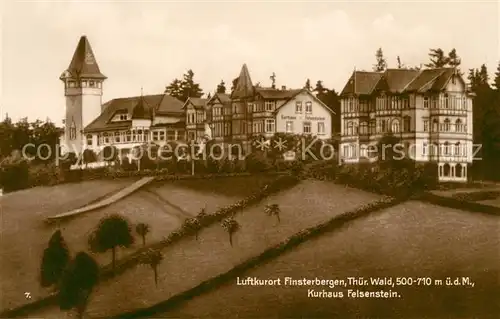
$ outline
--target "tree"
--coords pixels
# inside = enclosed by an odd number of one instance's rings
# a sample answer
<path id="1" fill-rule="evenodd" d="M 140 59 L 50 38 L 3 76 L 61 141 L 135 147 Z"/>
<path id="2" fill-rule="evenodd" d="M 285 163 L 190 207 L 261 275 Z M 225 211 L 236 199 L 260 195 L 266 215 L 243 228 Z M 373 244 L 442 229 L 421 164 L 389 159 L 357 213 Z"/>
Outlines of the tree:
<path id="1" fill-rule="evenodd" d="M 225 94 L 226 92 L 225 82 L 222 79 L 221 81 L 218 85 L 216 91 L 216 92 L 221 94 Z"/>
<path id="2" fill-rule="evenodd" d="M 387 63 L 385 58 L 384 57 L 383 53 L 382 48 L 379 48 L 376 52 L 375 57 L 376 55 L 376 64 L 373 65 L 373 68 L 374 72 L 382 72 L 386 70 L 387 68 Z"/>
<path id="3" fill-rule="evenodd" d="M 108 217 L 101 219 L 99 225 L 89 237 L 89 245 L 92 252 L 102 253 L 111 250 L 112 252 L 112 268 L 115 269 L 116 255 L 116 247 L 129 247 L 133 244 L 134 240 L 131 233 L 131 228 L 129 222 L 123 217 L 119 215 L 112 215 Z"/>
<path id="4" fill-rule="evenodd" d="M 166 87 L 165 92 L 167 94 L 184 102 L 184 100 L 182 100 L 183 96 L 182 87 L 182 81 L 178 79 L 175 79 Z"/>
<path id="5" fill-rule="evenodd" d="M 51 237 L 49 241 L 48 246 L 44 251 L 42 259 L 41 267 L 40 282 L 42 287 L 47 287 L 58 284 L 68 263 L 70 258 L 69 251 L 60 230 L 57 230 Z"/>
<path id="6" fill-rule="evenodd" d="M 229 236 L 229 241 L 231 246 L 233 245 L 232 241 L 232 237 L 234 233 L 240 229 L 240 225 L 239 224 L 233 217 L 229 217 L 229 218 L 224 219 L 221 224 L 222 227 L 228 232 Z"/>
<path id="7" fill-rule="evenodd" d="M 495 73 L 494 83 L 494 87 L 498 90 L 500 90 L 500 61 L 497 67 L 497 71 Z"/>
<path id="8" fill-rule="evenodd" d="M 145 239 L 146 235 L 150 232 L 150 227 L 148 224 L 144 223 L 140 223 L 136 225 L 136 232 L 142 239 L 143 246 L 145 246 L 146 241 Z"/>
<path id="9" fill-rule="evenodd" d="M 93 163 L 97 161 L 97 156 L 95 152 L 91 149 L 88 149 L 88 148 L 83 151 L 83 155 L 82 155 L 84 163 L 85 163 L 86 166 L 86 168 L 89 163 Z"/>
<path id="10" fill-rule="evenodd" d="M 316 92 L 316 96 L 318 97 L 324 94 L 328 90 L 323 86 L 323 82 L 320 80 L 319 79 L 316 83 L 315 89 L 312 91 Z"/>
<path id="11" fill-rule="evenodd" d="M 239 78 L 234 78 L 232 82 L 231 93 L 236 89 L 238 82 Z"/>
<path id="12" fill-rule="evenodd" d="M 461 60 L 457 54 L 456 49 L 454 48 L 448 53 L 447 62 L 450 67 L 457 68 L 460 66 L 461 62 Z"/>
<path id="13" fill-rule="evenodd" d="M 181 84 L 182 100 L 182 101 L 186 101 L 189 97 L 194 97 L 198 98 L 202 96 L 203 96 L 203 92 L 199 85 L 199 84 L 194 82 L 194 73 L 190 68 L 183 76 L 183 80 Z"/>
<path id="14" fill-rule="evenodd" d="M 425 64 L 426 67 L 431 68 L 440 68 L 445 67 L 448 63 L 448 57 L 445 55 L 443 50 L 439 48 L 435 49 L 430 49 L 429 55 L 430 63 Z"/>
<path id="15" fill-rule="evenodd" d="M 88 299 L 91 293 L 93 288 L 98 282 L 99 268 L 96 262 L 87 254 L 83 252 L 79 252 L 65 271 L 62 278 L 58 298 L 59 306 L 61 310 L 65 310 L 76 309 L 78 313 L 78 318 L 83 318 L 83 314 L 86 308 Z"/>
<path id="16" fill-rule="evenodd" d="M 312 89 L 311 83 L 309 77 L 306 81 L 304 88 L 308 90 L 309 91 L 313 90 Z"/>
<path id="17" fill-rule="evenodd" d="M 163 256 L 160 250 L 154 249 L 149 249 L 149 250 L 142 254 L 140 258 L 140 261 L 142 264 L 149 265 L 152 269 L 154 273 L 154 278 L 156 288 L 158 284 L 158 266 L 163 260 Z"/>
<path id="18" fill-rule="evenodd" d="M 280 222 L 280 215 L 281 211 L 279 205 L 277 204 L 270 204 L 265 206 L 265 213 L 269 216 L 276 216 L 279 224 Z"/>

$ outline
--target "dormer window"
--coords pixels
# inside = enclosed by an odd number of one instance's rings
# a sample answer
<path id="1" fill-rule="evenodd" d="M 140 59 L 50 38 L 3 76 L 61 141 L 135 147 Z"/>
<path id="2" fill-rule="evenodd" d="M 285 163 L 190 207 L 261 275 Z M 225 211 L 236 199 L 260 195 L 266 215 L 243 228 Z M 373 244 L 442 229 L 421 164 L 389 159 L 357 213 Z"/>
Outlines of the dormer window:
<path id="1" fill-rule="evenodd" d="M 121 114 L 119 115 L 119 119 L 120 121 L 124 121 L 128 120 L 128 114 Z"/>

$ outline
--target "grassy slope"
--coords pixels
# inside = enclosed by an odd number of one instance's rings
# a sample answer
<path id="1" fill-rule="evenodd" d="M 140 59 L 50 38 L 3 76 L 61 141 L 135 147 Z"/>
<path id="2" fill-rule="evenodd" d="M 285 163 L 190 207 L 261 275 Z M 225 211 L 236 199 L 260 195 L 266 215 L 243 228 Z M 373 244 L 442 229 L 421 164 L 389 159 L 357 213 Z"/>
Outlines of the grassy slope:
<path id="1" fill-rule="evenodd" d="M 235 216 L 242 228 L 234 237 L 234 247 L 230 247 L 227 233 L 217 224 L 202 231 L 198 242 L 193 238 L 189 238 L 176 245 L 163 250 L 165 258 L 159 269 L 159 284 L 156 289 L 154 285 L 153 273 L 149 267 L 140 266 L 130 270 L 111 282 L 98 286 L 93 295 L 88 310 L 91 317 L 103 317 L 140 307 L 154 304 L 197 284 L 228 269 L 302 229 L 316 224 L 330 218 L 335 215 L 372 201 L 379 196 L 325 182 L 313 181 L 306 181 L 287 191 L 273 196 L 259 205 L 250 208 Z M 276 219 L 266 216 L 263 212 L 265 203 L 279 203 L 283 212 L 281 225 L 276 225 Z M 54 307 L 31 314 L 35 316 L 56 316 L 60 311 Z"/>
<path id="2" fill-rule="evenodd" d="M 44 225 L 43 221 L 46 217 L 81 207 L 102 197 L 125 187 L 134 181 L 129 179 L 111 181 L 91 181 L 79 183 L 59 185 L 51 187 L 39 187 L 20 191 L 7 194 L 0 198 L 1 225 L 0 230 L 0 267 L 1 271 L 0 290 L 2 296 L 1 301 L 1 309 L 14 306 L 26 302 L 23 292 L 30 291 L 35 299 L 44 292 L 39 286 L 38 282 L 39 264 L 43 250 L 55 228 Z"/>
<path id="3" fill-rule="evenodd" d="M 307 243 L 296 250 L 244 275 L 264 279 L 290 276 L 295 278 L 314 277 L 329 279 L 363 276 L 418 276 L 440 278 L 459 276 L 470 276 L 475 282 L 475 288 L 453 287 L 409 287 L 389 288 L 402 294 L 402 299 L 307 299 L 307 287 L 264 287 L 237 286 L 235 282 L 229 283 L 221 288 L 187 302 L 176 310 L 156 317 L 182 318 L 267 318 L 271 317 L 346 318 L 353 317 L 442 318 L 446 317 L 461 318 L 491 318 L 500 311 L 498 274 L 500 270 L 500 256 L 498 252 L 500 219 L 494 216 L 467 213 L 416 202 L 408 202 L 354 223 L 343 229 Z M 345 292 L 347 288 L 338 288 L 332 290 Z M 321 291 L 322 287 L 311 287 Z M 370 286 L 367 290 L 376 290 Z"/>
<path id="4" fill-rule="evenodd" d="M 108 189 L 122 188 L 129 185 L 132 181 L 119 180 L 115 182 L 99 181 L 57 186 L 52 188 L 34 189 L 23 196 L 11 197 L 17 193 L 6 195 L 2 201 L 3 217 L 1 249 L 2 255 L 2 289 L 2 309 L 18 306 L 27 302 L 24 296 L 24 291 L 31 291 L 33 300 L 46 296 L 48 291 L 39 287 L 38 280 L 39 267 L 43 252 L 56 226 L 46 226 L 42 221 L 47 216 L 53 215 L 55 211 L 59 212 L 79 207 L 96 198 L 106 194 Z M 158 241 L 180 226 L 183 220 L 172 208 L 167 206 L 147 189 L 139 191 L 107 207 L 81 215 L 61 224 L 63 235 L 72 253 L 87 249 L 87 237 L 102 218 L 111 214 L 119 214 L 125 216 L 133 224 L 144 222 L 151 225 L 151 233 L 146 237 L 147 243 Z M 209 182 L 204 180 L 182 181 L 157 183 L 150 188 L 166 199 L 195 213 L 207 202 L 209 208 L 220 204 L 224 205 L 235 202 L 259 188 L 261 184 L 269 180 L 269 176 L 222 178 L 216 181 L 217 186 L 209 187 Z M 142 245 L 141 239 L 136 237 L 136 243 L 129 249 L 117 249 L 117 258 L 133 252 Z M 103 266 L 111 262 L 111 253 L 91 255 Z M 30 212 L 42 208 L 38 213 L 25 216 L 16 213 L 20 211 Z M 233 189 L 229 195 L 218 195 L 225 189 Z M 28 231 L 28 237 L 18 235 Z"/>

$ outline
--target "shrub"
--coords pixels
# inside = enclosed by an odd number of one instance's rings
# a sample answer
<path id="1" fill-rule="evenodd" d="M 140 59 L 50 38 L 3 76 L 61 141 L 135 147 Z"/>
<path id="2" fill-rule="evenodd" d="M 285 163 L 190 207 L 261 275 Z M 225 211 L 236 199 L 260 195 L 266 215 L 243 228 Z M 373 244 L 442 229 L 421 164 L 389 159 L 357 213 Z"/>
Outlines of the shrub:
<path id="1" fill-rule="evenodd" d="M 473 202 L 487 200 L 492 200 L 497 198 L 500 196 L 500 192 L 498 191 L 479 191 L 475 192 L 465 192 L 457 193 L 452 195 L 452 198 L 462 201 L 468 201 Z"/>

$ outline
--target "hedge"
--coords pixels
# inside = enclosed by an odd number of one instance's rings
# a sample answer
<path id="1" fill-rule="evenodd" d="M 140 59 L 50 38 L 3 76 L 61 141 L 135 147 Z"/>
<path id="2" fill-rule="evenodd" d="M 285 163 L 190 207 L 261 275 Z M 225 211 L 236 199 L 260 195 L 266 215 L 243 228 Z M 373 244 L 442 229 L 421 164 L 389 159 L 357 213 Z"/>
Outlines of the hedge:
<path id="1" fill-rule="evenodd" d="M 424 201 L 432 204 L 460 210 L 464 210 L 472 212 L 478 212 L 493 215 L 500 215 L 500 208 L 493 206 L 479 203 L 475 202 L 467 201 L 462 200 L 451 197 L 440 196 L 433 194 L 429 192 L 421 193 L 417 198 L 419 200 Z"/>
<path id="2" fill-rule="evenodd" d="M 198 219 L 202 228 L 218 222 L 225 218 L 234 214 L 252 205 L 256 204 L 271 194 L 290 188 L 296 185 L 301 180 L 291 175 L 280 175 L 275 179 L 254 194 L 236 203 L 219 209 L 212 214 L 198 215 Z M 169 236 L 160 242 L 148 245 L 139 249 L 132 254 L 120 260 L 116 261 L 115 270 L 113 271 L 112 266 L 108 265 L 101 268 L 100 273 L 100 279 L 101 281 L 110 279 L 139 263 L 142 254 L 149 249 L 161 249 L 178 241 L 187 236 L 192 236 L 197 233 L 190 227 L 183 226 L 179 229 L 169 234 Z M 57 294 L 55 293 L 49 296 L 19 307 L 12 309 L 6 310 L 0 313 L 0 317 L 6 317 L 11 318 L 17 316 L 25 316 L 31 311 L 53 304 L 57 303 Z M 221 175 L 213 175 L 213 177 L 217 177 Z"/>
<path id="3" fill-rule="evenodd" d="M 318 225 L 303 230 L 293 235 L 282 242 L 274 246 L 267 249 L 260 254 L 247 260 L 228 271 L 217 276 L 211 278 L 190 289 L 189 289 L 151 307 L 139 309 L 112 317 L 117 319 L 134 318 L 140 318 L 148 316 L 153 316 L 159 313 L 165 312 L 179 305 L 179 303 L 192 299 L 194 297 L 218 287 L 230 281 L 234 280 L 235 277 L 240 276 L 245 272 L 273 259 L 305 242 L 318 236 L 324 233 L 341 227 L 348 223 L 377 211 L 391 207 L 400 203 L 407 199 L 403 197 L 399 198 L 384 197 L 384 198 L 357 208 L 351 211 L 344 213 Z"/>
<path id="4" fill-rule="evenodd" d="M 498 191 L 478 191 L 474 192 L 463 192 L 457 193 L 452 195 L 452 198 L 463 201 L 471 201 L 473 202 L 487 200 L 492 200 L 497 198 L 500 196 L 500 192 Z"/>

